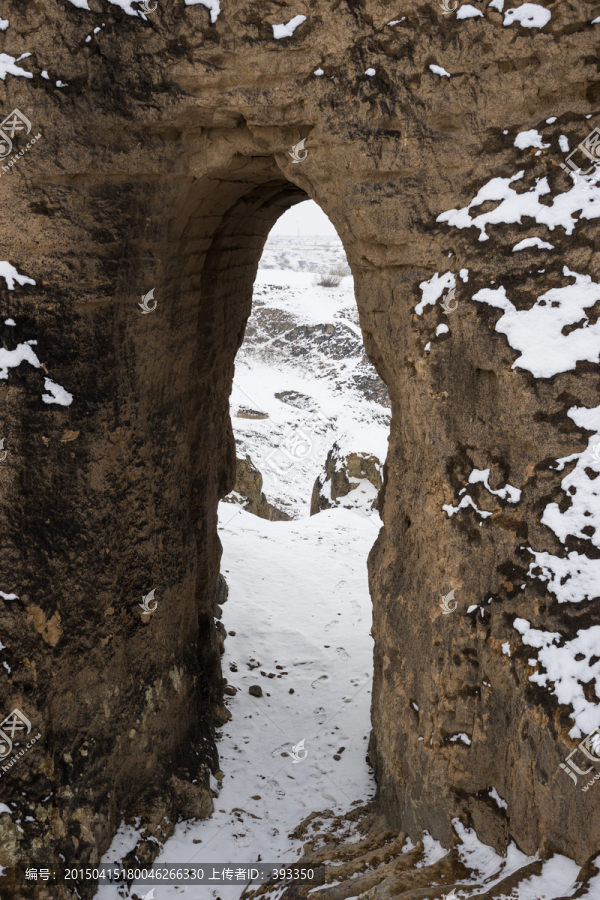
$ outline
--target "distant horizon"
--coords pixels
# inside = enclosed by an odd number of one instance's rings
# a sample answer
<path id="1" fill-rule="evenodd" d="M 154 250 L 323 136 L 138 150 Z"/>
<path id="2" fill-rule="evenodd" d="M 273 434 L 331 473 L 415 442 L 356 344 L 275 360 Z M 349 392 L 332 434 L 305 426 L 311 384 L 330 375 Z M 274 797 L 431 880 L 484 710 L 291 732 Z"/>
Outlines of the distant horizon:
<path id="1" fill-rule="evenodd" d="M 273 231 L 269 235 L 268 240 L 272 239 L 276 240 L 280 239 L 293 237 L 297 240 L 306 241 L 312 240 L 325 239 L 329 241 L 334 240 L 341 240 L 337 234 L 322 234 L 314 233 L 310 235 L 293 233 L 274 234 Z"/>

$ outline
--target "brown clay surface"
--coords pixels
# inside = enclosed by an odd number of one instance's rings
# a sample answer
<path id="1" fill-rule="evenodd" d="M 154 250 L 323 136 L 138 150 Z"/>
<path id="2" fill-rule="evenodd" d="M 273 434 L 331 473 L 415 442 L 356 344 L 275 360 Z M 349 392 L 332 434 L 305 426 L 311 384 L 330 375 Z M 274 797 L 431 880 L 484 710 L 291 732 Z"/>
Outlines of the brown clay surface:
<path id="1" fill-rule="evenodd" d="M 518 239 L 548 232 L 530 221 L 496 227 L 485 244 L 474 227 L 460 231 L 435 222 L 441 211 L 465 206 L 490 178 L 524 172 L 522 190 L 546 176 L 554 195 L 572 184 L 559 167 L 558 135 L 569 133 L 572 147 L 598 123 L 597 30 L 589 24 L 600 8 L 580 1 L 548 3 L 553 18 L 543 30 L 502 26 L 502 15 L 482 2 L 483 17 L 464 21 L 444 16 L 438 4 L 381 0 L 226 0 L 214 26 L 205 6 L 163 1 L 145 23 L 104 0 L 89 0 L 91 12 L 62 0 L 4 0 L 0 49 L 35 75 L 0 81 L 1 113 L 21 109 L 43 136 L 2 179 L 2 257 L 36 282 L 2 291 L 2 310 L 18 327 L 0 326 L 4 348 L 33 339 L 43 369 L 23 363 L 0 383 L 0 424 L 10 455 L 0 466 L 1 587 L 20 599 L 0 602 L 0 633 L 11 670 L 0 679 L 0 709 L 22 708 L 43 739 L 2 782 L 2 799 L 36 820 L 19 831 L 9 816 L 0 816 L 0 864 L 55 865 L 59 853 L 80 866 L 94 865 L 108 847 L 122 813 L 142 815 L 154 835 L 163 816 L 208 814 L 208 767 L 218 770 L 213 721 L 223 702 L 218 637 L 213 615 L 221 549 L 216 530 L 216 504 L 235 484 L 235 451 L 228 408 L 235 354 L 242 341 L 262 244 L 281 212 L 308 196 L 317 201 L 338 229 L 352 269 L 366 350 L 389 389 L 393 418 L 381 509 L 385 525 L 370 557 L 375 646 L 371 755 L 377 771 L 380 805 L 390 824 L 419 840 L 424 828 L 447 846 L 454 840 L 452 817 L 473 823 L 482 839 L 501 849 L 512 838 L 527 854 L 547 845 L 582 862 L 599 849 L 600 808 L 558 771 L 558 764 L 571 748 L 569 710 L 529 683 L 528 648 L 519 648 L 511 621 L 518 614 L 542 629 L 572 635 L 598 619 L 591 603 L 557 606 L 539 581 L 524 578 L 531 558 L 521 547 L 563 553 L 560 543 L 539 521 L 546 503 L 561 500 L 560 477 L 547 462 L 585 448 L 585 433 L 566 416 L 567 408 L 598 405 L 598 369 L 591 362 L 546 380 L 511 367 L 517 354 L 494 328 L 500 312 L 469 299 L 493 279 L 508 286 L 518 307 L 527 309 L 544 290 L 570 283 L 562 265 L 600 280 L 595 221 L 581 221 L 570 238 L 558 227 L 551 235 L 556 249 L 543 267 L 534 252 L 510 253 Z M 418 284 L 437 272 L 470 270 L 450 330 L 430 355 L 423 348 L 443 316 L 438 305 L 417 316 Z M 472 468 L 490 468 L 493 488 L 509 482 L 524 491 L 516 508 L 483 494 L 479 506 L 494 512 L 484 530 L 465 509 L 449 520 L 441 504 L 454 503 Z M 551 147 L 538 155 L 513 147 L 517 132 L 538 127 Z M 69 408 L 41 402 L 46 373 L 75 397 Z M 291 38 L 275 42 L 271 26 L 301 13 L 308 17 Z M 437 600 L 455 588 L 461 614 L 443 616 Z M 467 605 L 495 597 L 482 619 L 464 616 Z M 136 304 L 153 287 L 158 309 L 144 316 Z M 155 587 L 158 609 L 146 616 L 137 604 Z M 493 784 L 509 804 L 506 815 L 484 794 Z M 308 158 L 294 165 L 289 151 L 305 137 Z M 448 741 L 457 731 L 469 734 L 470 747 Z M 40 884 L 26 889 L 39 899 L 51 896 Z M 431 63 L 445 66 L 451 79 L 432 74 Z M 569 545 L 593 555 L 589 540 Z M 516 650 L 509 659 L 500 648 L 508 639 Z"/>

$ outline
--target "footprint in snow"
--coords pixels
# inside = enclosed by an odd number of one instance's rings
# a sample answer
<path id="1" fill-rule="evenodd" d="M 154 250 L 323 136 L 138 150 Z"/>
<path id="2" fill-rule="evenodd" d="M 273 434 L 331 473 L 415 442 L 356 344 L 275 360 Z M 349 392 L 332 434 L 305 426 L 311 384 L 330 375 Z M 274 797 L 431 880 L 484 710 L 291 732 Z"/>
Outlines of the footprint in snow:
<path id="1" fill-rule="evenodd" d="M 363 610 L 362 609 L 359 603 L 358 603 L 354 601 L 350 604 L 352 608 L 355 613 L 359 613 Z"/>
<path id="2" fill-rule="evenodd" d="M 245 834 L 235 834 L 234 837 L 236 841 L 236 845 L 245 848 L 250 846 L 250 841 L 249 837 Z"/>
<path id="3" fill-rule="evenodd" d="M 345 661 L 349 660 L 350 659 L 350 655 L 345 650 L 343 647 L 339 647 L 335 649 L 341 659 Z"/>
<path id="4" fill-rule="evenodd" d="M 326 713 L 324 708 L 318 708 L 314 710 L 314 713 L 317 724 L 321 725 L 325 722 L 326 718 Z"/>
<path id="5" fill-rule="evenodd" d="M 329 632 L 332 628 L 338 624 L 339 624 L 338 620 L 333 620 L 333 621 L 327 624 L 324 628 L 325 632 Z"/>
<path id="6" fill-rule="evenodd" d="M 321 684 L 325 681 L 329 679 L 327 675 L 322 675 L 311 684 L 312 688 L 315 689 Z"/>

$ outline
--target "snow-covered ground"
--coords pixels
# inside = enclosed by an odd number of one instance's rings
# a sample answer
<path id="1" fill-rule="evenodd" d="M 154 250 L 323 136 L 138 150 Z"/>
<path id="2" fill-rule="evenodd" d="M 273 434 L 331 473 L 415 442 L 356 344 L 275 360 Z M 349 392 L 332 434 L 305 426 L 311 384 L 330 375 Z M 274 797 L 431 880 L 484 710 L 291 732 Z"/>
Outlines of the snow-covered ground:
<path id="1" fill-rule="evenodd" d="M 270 236 L 265 246 L 260 263 L 260 270 L 282 270 L 314 273 L 315 272 L 325 272 L 332 268 L 338 268 L 349 271 L 346 255 L 341 240 L 337 237 L 310 237 Z"/>
<path id="2" fill-rule="evenodd" d="M 227 701 L 233 717 L 224 727 L 218 745 L 223 780 L 212 819 L 180 823 L 155 863 L 207 865 L 215 863 L 247 864 L 259 860 L 270 863 L 297 859 L 303 843 L 287 836 L 312 810 L 333 809 L 337 812 L 349 809 L 353 801 L 370 799 L 376 788 L 366 760 L 372 669 L 371 611 L 365 558 L 378 532 L 373 521 L 341 508 L 291 522 L 270 522 L 222 503 L 220 513 L 220 534 L 224 549 L 222 568 L 231 590 L 222 612 L 228 632 L 222 664 L 225 677 L 238 693 Z M 175 888 L 161 883 L 156 900 L 171 900 L 181 896 L 202 900 L 220 896 L 224 887 L 192 886 Z M 123 827 L 103 861 L 112 864 L 134 848 L 140 835 L 131 827 Z M 97 896 L 103 900 L 119 898 L 117 887 L 101 886 Z M 250 696 L 248 688 L 253 685 L 262 687 L 263 697 Z M 143 897 L 150 885 L 131 889 Z M 296 754 L 303 761 L 294 763 L 292 752 L 303 741 Z"/>

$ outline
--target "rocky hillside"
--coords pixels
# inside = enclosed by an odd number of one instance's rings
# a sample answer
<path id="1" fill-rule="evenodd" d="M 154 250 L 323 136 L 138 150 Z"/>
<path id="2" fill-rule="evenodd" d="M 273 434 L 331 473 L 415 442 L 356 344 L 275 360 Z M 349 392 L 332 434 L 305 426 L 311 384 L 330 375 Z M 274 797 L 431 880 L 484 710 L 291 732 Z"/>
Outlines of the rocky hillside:
<path id="1" fill-rule="evenodd" d="M 310 513 L 314 483 L 325 468 L 327 455 L 336 441 L 343 443 L 349 453 L 359 453 L 385 460 L 390 419 L 390 403 L 387 389 L 366 356 L 358 320 L 352 276 L 345 276 L 338 287 L 322 287 L 317 283 L 323 266 L 323 251 L 318 247 L 304 250 L 301 257 L 312 272 L 298 272 L 295 268 L 276 270 L 263 267 L 265 260 L 298 258 L 291 240 L 286 255 L 281 252 L 281 239 L 274 250 L 269 240 L 262 258 L 255 287 L 252 311 L 238 356 L 230 405 L 238 457 L 249 456 L 263 477 L 262 489 L 270 503 L 296 518 Z"/>

